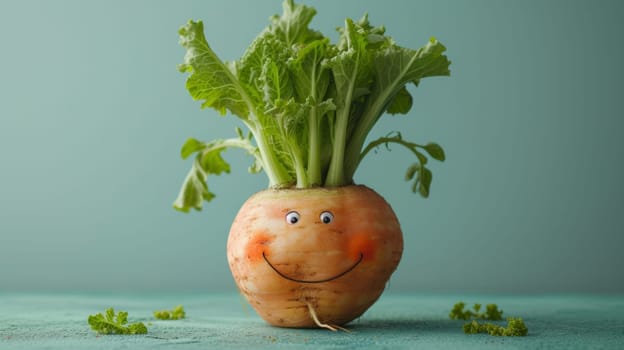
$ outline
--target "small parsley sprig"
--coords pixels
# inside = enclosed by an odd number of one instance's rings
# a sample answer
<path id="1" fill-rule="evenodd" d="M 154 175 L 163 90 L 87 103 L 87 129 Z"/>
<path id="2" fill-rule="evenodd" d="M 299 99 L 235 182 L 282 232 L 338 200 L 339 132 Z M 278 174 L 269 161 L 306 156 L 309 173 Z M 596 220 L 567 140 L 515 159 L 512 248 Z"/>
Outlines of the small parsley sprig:
<path id="1" fill-rule="evenodd" d="M 95 315 L 90 315 L 88 318 L 88 322 L 93 330 L 100 334 L 147 334 L 147 327 L 141 322 L 126 325 L 127 323 L 128 313 L 120 310 L 116 315 L 113 308 L 108 308 L 105 312 L 105 314 L 99 313 Z"/>
<path id="2" fill-rule="evenodd" d="M 503 326 L 489 322 L 478 322 L 477 320 L 499 321 L 503 319 L 502 317 L 503 311 L 499 309 L 497 305 L 493 304 L 487 304 L 485 312 L 481 312 L 481 304 L 474 304 L 472 310 L 468 309 L 464 310 L 466 304 L 462 302 L 457 302 L 449 313 L 450 318 L 456 320 L 470 320 L 470 322 L 463 324 L 463 333 L 470 334 L 486 333 L 493 336 L 527 336 L 528 330 L 522 318 L 515 318 L 511 317 L 507 318 L 507 325 Z"/>
<path id="3" fill-rule="evenodd" d="M 450 319 L 466 320 L 475 319 L 494 320 L 494 321 L 503 319 L 502 317 L 503 311 L 498 309 L 497 305 L 493 304 L 487 304 L 485 312 L 480 312 L 482 304 L 476 303 L 473 306 L 473 311 L 469 309 L 464 310 L 466 304 L 462 302 L 457 302 L 449 314 Z"/>
<path id="4" fill-rule="evenodd" d="M 170 310 L 158 310 L 153 312 L 154 317 L 161 320 L 178 320 L 184 318 L 185 318 L 185 313 L 184 309 L 182 305 L 177 305 L 174 309 Z"/>
<path id="5" fill-rule="evenodd" d="M 528 332 L 528 329 L 521 318 L 513 318 L 511 317 L 507 319 L 507 326 L 505 327 L 491 323 L 479 323 L 478 321 L 474 320 L 468 323 L 464 324 L 463 329 L 464 333 L 469 334 L 486 333 L 493 336 L 526 336 Z"/>

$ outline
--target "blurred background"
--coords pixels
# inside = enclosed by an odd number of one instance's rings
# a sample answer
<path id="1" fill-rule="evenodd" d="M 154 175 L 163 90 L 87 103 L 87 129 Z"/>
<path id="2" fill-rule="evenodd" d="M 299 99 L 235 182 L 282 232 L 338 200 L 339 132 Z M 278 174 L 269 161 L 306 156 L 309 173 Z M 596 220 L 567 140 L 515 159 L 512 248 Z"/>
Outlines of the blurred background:
<path id="1" fill-rule="evenodd" d="M 623 64 L 624 3 L 619 1 L 494 1 L 441 1 L 307 0 L 319 11 L 311 26 L 334 38 L 345 17 L 359 18 L 367 11 L 373 24 L 385 24 L 388 33 L 402 46 L 420 47 L 433 35 L 448 47 L 452 77 L 427 79 L 413 90 L 414 107 L 408 116 L 384 117 L 370 136 L 376 138 L 398 129 L 409 140 L 441 143 L 447 152 L 447 161 L 431 165 L 434 177 L 429 200 L 412 194 L 403 176 L 413 157 L 402 149 L 382 150 L 364 161 L 355 180 L 374 188 L 394 206 L 406 236 L 403 259 L 388 288 L 395 292 L 512 293 L 624 293 L 624 211 Z M 246 198 L 267 186 L 266 176 L 247 174 L 250 159 L 235 150 L 224 154 L 232 166 L 232 174 L 209 179 L 217 198 L 198 213 L 182 214 L 171 207 L 191 163 L 179 157 L 179 149 L 188 136 L 204 140 L 234 136 L 237 119 L 201 109 L 184 88 L 185 76 L 175 71 L 185 52 L 178 44 L 177 29 L 189 19 L 203 19 L 208 41 L 223 60 L 237 60 L 272 14 L 281 13 L 281 1 L 224 0 L 220 1 L 68 1 L 3 0 L 0 7 L 0 291 L 235 291 L 227 263 L 225 246 L 231 221 Z"/>

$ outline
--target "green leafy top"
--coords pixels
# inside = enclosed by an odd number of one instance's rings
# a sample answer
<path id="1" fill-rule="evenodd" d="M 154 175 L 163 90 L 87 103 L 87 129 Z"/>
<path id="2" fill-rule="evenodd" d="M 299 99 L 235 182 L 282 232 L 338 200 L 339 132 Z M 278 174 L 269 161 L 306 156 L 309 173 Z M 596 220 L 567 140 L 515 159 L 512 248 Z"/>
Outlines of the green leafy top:
<path id="1" fill-rule="evenodd" d="M 93 330 L 100 334 L 147 334 L 147 327 L 141 322 L 127 325 L 127 321 L 128 313 L 120 310 L 116 315 L 113 308 L 108 308 L 105 312 L 105 314 L 99 313 L 95 315 L 90 315 L 88 318 L 88 322 Z"/>
<path id="2" fill-rule="evenodd" d="M 334 45 L 319 32 L 308 27 L 316 12 L 313 8 L 285 0 L 283 4 L 283 14 L 272 16 L 269 24 L 250 45 L 240 59 L 232 62 L 221 61 L 207 43 L 202 21 L 190 21 L 179 30 L 181 44 L 186 50 L 184 61 L 178 69 L 188 75 L 186 86 L 191 96 L 202 103 L 202 108 L 210 107 L 222 114 L 230 113 L 238 117 L 250 131 L 246 137 L 240 129 L 236 138 L 206 142 L 190 139 L 182 147 L 182 158 L 197 154 L 174 206 L 180 210 L 201 209 L 203 202 L 211 200 L 215 195 L 208 189 L 207 176 L 230 172 L 229 164 L 220 155 L 228 148 L 241 148 L 255 158 L 250 172 L 264 170 L 269 180 L 269 187 L 282 188 L 292 187 L 303 188 L 318 186 L 334 187 L 352 184 L 354 175 L 362 159 L 370 150 L 381 145 L 396 144 L 408 148 L 416 157 L 417 162 L 408 168 L 407 180 L 414 180 L 413 190 L 427 198 L 432 175 L 426 164 L 428 155 L 437 160 L 444 160 L 445 156 L 441 147 L 433 142 L 423 145 L 405 141 L 400 134 L 389 135 L 365 144 L 367 136 L 383 114 L 407 114 L 412 106 L 412 97 L 406 86 L 410 84 L 418 85 L 423 77 L 450 75 L 449 62 L 444 53 L 445 47 L 433 37 L 422 48 L 412 49 L 399 46 L 385 33 L 385 27 L 372 27 L 366 15 L 358 21 L 347 18 L 343 27 L 339 29 L 339 41 Z"/>

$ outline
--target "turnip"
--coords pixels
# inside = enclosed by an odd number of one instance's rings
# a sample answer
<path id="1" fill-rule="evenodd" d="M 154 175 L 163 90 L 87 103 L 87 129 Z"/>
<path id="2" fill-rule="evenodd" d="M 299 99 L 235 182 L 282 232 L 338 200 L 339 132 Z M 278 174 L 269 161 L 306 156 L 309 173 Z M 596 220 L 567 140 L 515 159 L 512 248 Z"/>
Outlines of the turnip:
<path id="1" fill-rule="evenodd" d="M 230 166 L 221 156 L 227 148 L 239 148 L 255 158 L 249 172 L 265 171 L 269 181 L 268 189 L 255 194 L 242 206 L 231 227 L 227 248 L 228 261 L 238 287 L 260 316 L 273 325 L 284 327 L 322 327 L 335 330 L 361 315 L 378 299 L 401 258 L 403 243 L 400 225 L 390 205 L 370 187 L 355 185 L 354 176 L 361 161 L 370 151 L 382 145 L 396 144 L 405 147 L 415 155 L 416 162 L 407 168 L 406 180 L 413 181 L 412 191 L 428 197 L 432 174 L 427 165 L 428 156 L 441 161 L 445 158 L 443 149 L 436 143 L 419 144 L 407 141 L 397 132 L 366 143 L 368 135 L 383 114 L 406 114 L 412 108 L 412 97 L 406 86 L 411 83 L 418 85 L 423 77 L 449 75 L 449 63 L 442 44 L 432 37 L 422 48 L 414 50 L 399 46 L 385 34 L 385 28 L 371 26 L 366 15 L 358 21 L 346 19 L 337 43 L 332 43 L 319 32 L 307 27 L 317 12 L 312 8 L 284 0 L 282 16 L 271 16 L 269 26 L 262 31 L 239 60 L 227 63 L 220 60 L 207 43 L 201 21 L 190 21 L 180 29 L 180 42 L 186 50 L 185 60 L 178 69 L 189 74 L 186 86 L 193 98 L 223 114 L 230 113 L 240 118 L 249 133 L 237 128 L 237 137 L 204 142 L 189 138 L 181 149 L 183 159 L 195 154 L 195 161 L 174 204 L 180 211 L 202 210 L 203 202 L 213 200 L 214 194 L 208 189 L 207 176 L 230 171 Z"/>
<path id="2" fill-rule="evenodd" d="M 309 327 L 317 324 L 309 312 L 315 312 L 318 319 L 337 325 L 346 323 L 359 316 L 378 298 L 391 274 L 399 263 L 403 246 L 399 223 L 390 206 L 375 191 L 363 186 L 344 186 L 332 188 L 266 190 L 251 197 L 242 207 L 231 228 L 228 244 L 228 258 L 233 275 L 241 291 L 264 319 L 273 325 L 293 327 Z"/>

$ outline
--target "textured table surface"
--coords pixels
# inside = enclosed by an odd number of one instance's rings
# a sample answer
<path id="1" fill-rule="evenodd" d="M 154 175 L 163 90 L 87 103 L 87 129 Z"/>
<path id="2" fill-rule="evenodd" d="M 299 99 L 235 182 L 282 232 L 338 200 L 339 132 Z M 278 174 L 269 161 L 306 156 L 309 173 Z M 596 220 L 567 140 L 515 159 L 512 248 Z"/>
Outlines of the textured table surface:
<path id="1" fill-rule="evenodd" d="M 624 296 L 573 295 L 530 296 L 386 294 L 360 318 L 349 325 L 350 333 L 321 330 L 282 329 L 269 326 L 263 322 L 238 294 L 131 294 L 97 293 L 0 293 L 0 349 L 109 349 L 114 348 L 143 349 L 166 348 L 192 349 L 225 348 L 288 348 L 341 349 L 356 348 L 489 349 L 624 349 Z M 507 338 L 484 335 L 465 335 L 461 329 L 463 321 L 449 320 L 447 315 L 453 304 L 460 300 L 470 303 L 496 303 L 504 312 L 504 316 L 522 316 L 529 330 L 528 337 Z M 109 307 L 129 311 L 129 322 L 141 321 L 147 324 L 149 331 L 147 335 L 122 336 L 118 335 L 100 336 L 92 332 L 87 322 L 88 315 L 102 312 Z M 170 308 L 183 303 L 188 317 L 178 321 L 161 321 L 152 319 L 152 310 Z"/>

